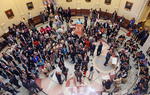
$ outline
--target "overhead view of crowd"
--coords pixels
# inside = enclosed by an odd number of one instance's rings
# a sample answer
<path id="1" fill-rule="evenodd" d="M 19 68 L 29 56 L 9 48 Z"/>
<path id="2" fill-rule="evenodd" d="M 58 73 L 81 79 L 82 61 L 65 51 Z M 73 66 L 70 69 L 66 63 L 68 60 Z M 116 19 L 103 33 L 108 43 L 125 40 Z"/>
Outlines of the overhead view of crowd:
<path id="1" fill-rule="evenodd" d="M 105 89 L 104 91 L 111 88 L 110 87 L 113 82 L 117 85 L 121 83 L 125 84 L 125 81 L 128 77 L 128 72 L 131 68 L 130 64 L 135 64 L 136 67 L 141 69 L 139 75 L 143 75 L 139 81 L 134 89 L 134 91 L 128 95 L 141 95 L 148 92 L 148 83 L 150 79 L 148 71 L 149 71 L 148 67 L 149 63 L 144 53 L 140 50 L 139 45 L 142 47 L 149 35 L 147 28 L 137 27 L 136 29 L 132 29 L 132 25 L 133 25 L 135 21 L 134 17 L 129 23 L 128 28 L 129 32 L 125 35 L 119 35 L 120 28 L 123 21 L 125 18 L 123 15 L 120 19 L 116 19 L 117 15 L 116 10 L 113 14 L 111 19 L 108 18 L 104 23 L 101 20 L 101 9 L 97 10 L 91 9 L 89 15 L 84 15 L 84 22 L 79 17 L 76 23 L 71 18 L 71 11 L 69 6 L 68 9 L 63 9 L 61 6 L 55 10 L 52 3 L 49 8 L 47 5 L 47 9 L 40 13 L 40 17 L 43 24 L 48 23 L 47 27 L 40 27 L 40 30 L 37 29 L 32 18 L 32 13 L 28 13 L 30 23 L 24 17 L 22 22 L 20 21 L 19 27 L 13 23 L 13 27 L 9 26 L 9 32 L 12 34 L 8 36 L 8 43 L 9 43 L 7 52 L 2 52 L 2 57 L 0 61 L 0 76 L 10 81 L 5 83 L 2 81 L 0 81 L 0 88 L 11 93 L 12 95 L 16 95 L 16 93 L 21 93 L 15 87 L 19 88 L 22 87 L 26 88 L 30 92 L 27 94 L 32 95 L 36 94 L 42 90 L 35 81 L 36 77 L 38 79 L 40 74 L 44 74 L 46 78 L 49 77 L 49 73 L 54 70 L 55 70 L 58 65 L 61 71 L 56 71 L 55 74 L 59 84 L 63 84 L 63 81 L 67 81 L 68 74 L 69 68 L 65 64 L 65 60 L 71 60 L 70 64 L 74 64 L 74 73 L 76 77 L 77 82 L 81 82 L 81 78 L 87 76 L 90 82 L 93 78 L 94 70 L 95 69 L 92 65 L 88 70 L 88 65 L 90 60 L 90 56 L 94 57 L 95 50 L 97 57 L 101 55 L 103 44 L 100 40 L 101 38 L 105 38 L 110 46 L 108 53 L 106 55 L 106 60 L 104 64 L 106 68 L 111 56 L 116 52 L 119 54 L 117 57 L 120 61 L 119 72 L 115 76 L 115 78 L 110 80 L 104 81 L 102 83 Z M 82 32 L 82 36 L 75 33 L 76 28 L 76 24 L 83 24 Z M 126 39 L 131 33 L 133 34 L 131 39 L 127 40 Z M 131 57 L 134 58 L 134 63 L 131 63 Z M 63 75 L 66 76 L 64 80 L 60 77 Z M 61 27 L 64 23 L 68 27 Z M 86 24 L 89 19 L 90 21 L 90 25 Z M 89 75 L 85 74 L 90 71 Z M 18 84 L 20 80 L 22 84 Z M 95 44 L 96 41 L 99 44 Z M 122 50 L 118 50 L 119 47 Z"/>

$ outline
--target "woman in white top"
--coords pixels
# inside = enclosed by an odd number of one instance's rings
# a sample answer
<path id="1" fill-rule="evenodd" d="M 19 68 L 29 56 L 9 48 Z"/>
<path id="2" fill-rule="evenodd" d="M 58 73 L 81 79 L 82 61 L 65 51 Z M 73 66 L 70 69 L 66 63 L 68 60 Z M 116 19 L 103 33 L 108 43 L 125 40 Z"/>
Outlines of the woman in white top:
<path id="1" fill-rule="evenodd" d="M 90 12 L 90 17 L 92 17 L 93 9 L 91 7 Z"/>
<path id="2" fill-rule="evenodd" d="M 100 21 L 99 16 L 96 20 L 97 21 L 95 22 L 100 24 Z"/>
<path id="3" fill-rule="evenodd" d="M 93 79 L 94 70 L 92 65 L 90 68 L 90 73 L 88 77 L 90 81 L 91 80 Z"/>

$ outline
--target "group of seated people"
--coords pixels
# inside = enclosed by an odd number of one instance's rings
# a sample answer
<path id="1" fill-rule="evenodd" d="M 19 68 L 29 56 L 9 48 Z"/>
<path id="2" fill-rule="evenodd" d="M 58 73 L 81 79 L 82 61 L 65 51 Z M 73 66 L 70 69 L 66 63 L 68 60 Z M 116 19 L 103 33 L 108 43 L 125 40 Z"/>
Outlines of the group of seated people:
<path id="1" fill-rule="evenodd" d="M 9 48 L 7 53 L 3 53 L 2 60 L 0 60 L 0 75 L 4 78 L 9 80 L 13 80 L 13 82 L 3 84 L 2 80 L 1 82 L 4 90 L 14 94 L 19 92 L 14 89 L 8 89 L 8 85 L 12 86 L 11 84 L 15 85 L 19 88 L 21 87 L 18 81 L 15 77 L 19 77 L 22 84 L 29 92 L 29 95 L 33 95 L 30 92 L 35 93 L 42 90 L 35 82 L 34 79 L 39 77 L 39 74 L 43 73 L 48 78 L 48 72 L 55 69 L 57 65 L 62 72 L 57 71 L 56 76 L 59 84 L 63 84 L 63 80 L 60 75 L 65 75 L 65 80 L 67 80 L 68 70 L 70 69 L 65 66 L 64 61 L 69 58 L 74 65 L 75 63 L 75 72 L 78 82 L 78 76 L 80 83 L 82 75 L 80 69 L 85 77 L 88 70 L 89 56 L 94 56 L 94 52 L 96 49 L 96 45 L 93 43 L 98 41 L 102 36 L 103 32 L 107 29 L 106 37 L 108 37 L 108 42 L 112 42 L 110 49 L 114 49 L 119 47 L 119 42 L 121 46 L 125 38 L 124 34 L 119 36 L 118 40 L 116 40 L 116 37 L 119 33 L 120 25 L 116 23 L 111 24 L 111 22 L 107 21 L 103 24 L 100 22 L 99 18 L 92 17 L 91 20 L 90 26 L 86 25 L 87 21 L 87 15 L 84 18 L 84 27 L 82 30 L 82 36 L 80 36 L 74 32 L 75 28 L 73 23 L 73 20 L 68 20 L 72 23 L 69 24 L 67 20 L 66 21 L 68 24 L 67 28 L 61 28 L 61 19 L 56 18 L 56 25 L 58 29 L 54 28 L 53 25 L 54 23 L 52 19 L 50 20 L 49 25 L 44 28 L 42 26 L 39 32 L 34 26 L 31 26 L 29 30 L 23 22 L 20 28 L 16 27 L 13 27 L 15 34 L 8 36 Z M 128 74 L 128 70 L 130 69 L 130 62 L 129 64 L 130 57 L 128 54 L 128 49 L 130 52 L 137 51 L 133 48 L 138 48 L 137 44 L 132 43 L 132 39 L 127 41 L 124 46 L 125 48 L 120 51 L 119 56 L 121 60 L 120 66 L 120 72 L 116 78 L 127 78 Z M 98 46 L 97 53 L 97 57 L 101 54 L 103 44 L 100 42 Z M 91 80 L 93 77 L 93 67 L 91 67 L 90 72 L 89 79 Z M 103 83 L 103 85 L 112 84 L 112 80 L 108 80 Z M 79 18 L 76 24 L 82 24 Z M 62 14 L 62 9 L 59 9 L 59 14 Z M 16 39 L 17 36 L 20 41 L 18 42 Z M 17 65 L 21 64 L 22 68 Z M 90 55 L 86 54 L 90 51 Z M 104 88 L 108 89 L 110 86 Z M 137 58 L 144 58 L 142 57 L 136 57 Z M 36 92 L 33 91 L 36 90 Z"/>

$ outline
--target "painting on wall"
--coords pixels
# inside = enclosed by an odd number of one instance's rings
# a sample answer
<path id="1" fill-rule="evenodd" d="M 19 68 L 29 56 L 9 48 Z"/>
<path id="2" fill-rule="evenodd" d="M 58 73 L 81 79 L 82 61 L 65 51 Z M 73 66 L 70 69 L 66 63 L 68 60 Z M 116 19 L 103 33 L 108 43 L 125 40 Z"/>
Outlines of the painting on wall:
<path id="1" fill-rule="evenodd" d="M 125 8 L 126 10 L 131 11 L 131 9 L 133 5 L 133 3 L 128 1 L 126 1 Z"/>
<path id="2" fill-rule="evenodd" d="M 111 4 L 111 0 L 105 0 L 105 4 L 110 5 Z"/>
<path id="3" fill-rule="evenodd" d="M 91 0 L 84 0 L 87 2 L 91 2 Z"/>
<path id="4" fill-rule="evenodd" d="M 28 10 L 32 10 L 34 7 L 33 8 L 33 4 L 34 3 L 30 2 L 26 4 L 28 5 L 27 6 Z"/>
<path id="5" fill-rule="evenodd" d="M 8 19 L 12 19 L 14 17 L 14 13 L 13 13 L 12 9 L 8 9 L 10 10 L 5 11 L 6 15 L 7 15 Z"/>
<path id="6" fill-rule="evenodd" d="M 66 2 L 72 2 L 72 0 L 66 0 Z"/>

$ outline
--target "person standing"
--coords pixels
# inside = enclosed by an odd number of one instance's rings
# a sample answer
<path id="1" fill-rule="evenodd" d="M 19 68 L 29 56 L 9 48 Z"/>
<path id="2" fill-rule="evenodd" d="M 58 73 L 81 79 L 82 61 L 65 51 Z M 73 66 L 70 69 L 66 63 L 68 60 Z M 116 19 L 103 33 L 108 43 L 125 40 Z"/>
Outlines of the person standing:
<path id="1" fill-rule="evenodd" d="M 9 92 L 13 94 L 11 95 L 16 95 L 15 92 L 18 93 L 21 91 L 18 91 L 11 85 L 9 83 L 5 83 L 6 88 L 7 89 L 5 90 Z"/>
<path id="2" fill-rule="evenodd" d="M 94 43 L 94 41 L 91 46 L 90 44 L 90 56 L 93 56 L 94 54 L 94 53 L 96 46 Z"/>
<path id="3" fill-rule="evenodd" d="M 114 23 L 117 17 L 117 12 L 115 12 L 117 11 L 113 12 L 112 17 L 112 21 L 110 22 Z"/>
<path id="4" fill-rule="evenodd" d="M 68 9 L 68 15 L 70 21 L 71 15 L 71 10 L 69 6 Z"/>
<path id="5" fill-rule="evenodd" d="M 50 8 L 54 16 L 54 7 L 53 3 L 50 3 Z"/>
<path id="6" fill-rule="evenodd" d="M 49 16 L 46 10 L 44 10 L 44 17 L 45 21 L 48 21 L 48 16 Z"/>
<path id="7" fill-rule="evenodd" d="M 62 84 L 61 76 L 59 71 L 56 72 L 56 77 L 60 85 Z"/>
<path id="8" fill-rule="evenodd" d="M 107 65 L 109 60 L 112 55 L 112 48 L 107 54 L 105 59 L 106 59 L 105 63 L 104 64 L 105 67 Z"/>
<path id="9" fill-rule="evenodd" d="M 2 87 L 4 91 L 5 89 L 6 91 L 6 86 L 4 84 L 2 80 L 0 82 L 0 92 Z"/>
<path id="10" fill-rule="evenodd" d="M 92 17 L 93 9 L 91 7 L 90 12 L 90 17 Z"/>
<path id="11" fill-rule="evenodd" d="M 29 19 L 31 24 L 34 24 L 33 18 L 31 14 L 29 13 L 28 12 Z"/>
<path id="12" fill-rule="evenodd" d="M 15 76 L 15 75 L 11 76 L 9 78 L 10 80 L 8 81 L 12 84 L 13 84 L 19 88 L 21 87 L 18 83 L 18 81 Z"/>
<path id="13" fill-rule="evenodd" d="M 101 7 L 98 12 L 98 15 L 97 18 L 98 16 L 100 20 L 101 14 Z"/>
<path id="14" fill-rule="evenodd" d="M 83 73 L 79 70 L 77 70 L 76 69 L 75 74 L 77 81 L 78 83 L 78 81 L 81 82 L 82 74 Z"/>
<path id="15" fill-rule="evenodd" d="M 93 78 L 94 70 L 92 65 L 90 68 L 90 73 L 88 77 L 89 80 L 92 80 Z"/>
<path id="16" fill-rule="evenodd" d="M 65 77 L 65 81 L 67 81 L 68 70 L 70 70 L 64 66 L 62 70 L 62 75 L 63 73 Z"/>
<path id="17" fill-rule="evenodd" d="M 42 23 L 44 24 L 44 18 L 43 20 L 44 16 L 44 15 L 42 11 L 40 13 L 40 18 Z"/>
<path id="18" fill-rule="evenodd" d="M 98 57 L 101 53 L 103 45 L 101 41 L 100 43 L 97 50 L 97 55 Z"/>
<path id="19" fill-rule="evenodd" d="M 30 80 L 30 83 L 28 84 L 28 89 L 34 88 L 36 90 L 36 92 L 38 92 L 38 90 L 41 91 L 43 90 L 36 83 L 33 79 Z M 37 89 L 39 89 L 37 90 Z"/>

